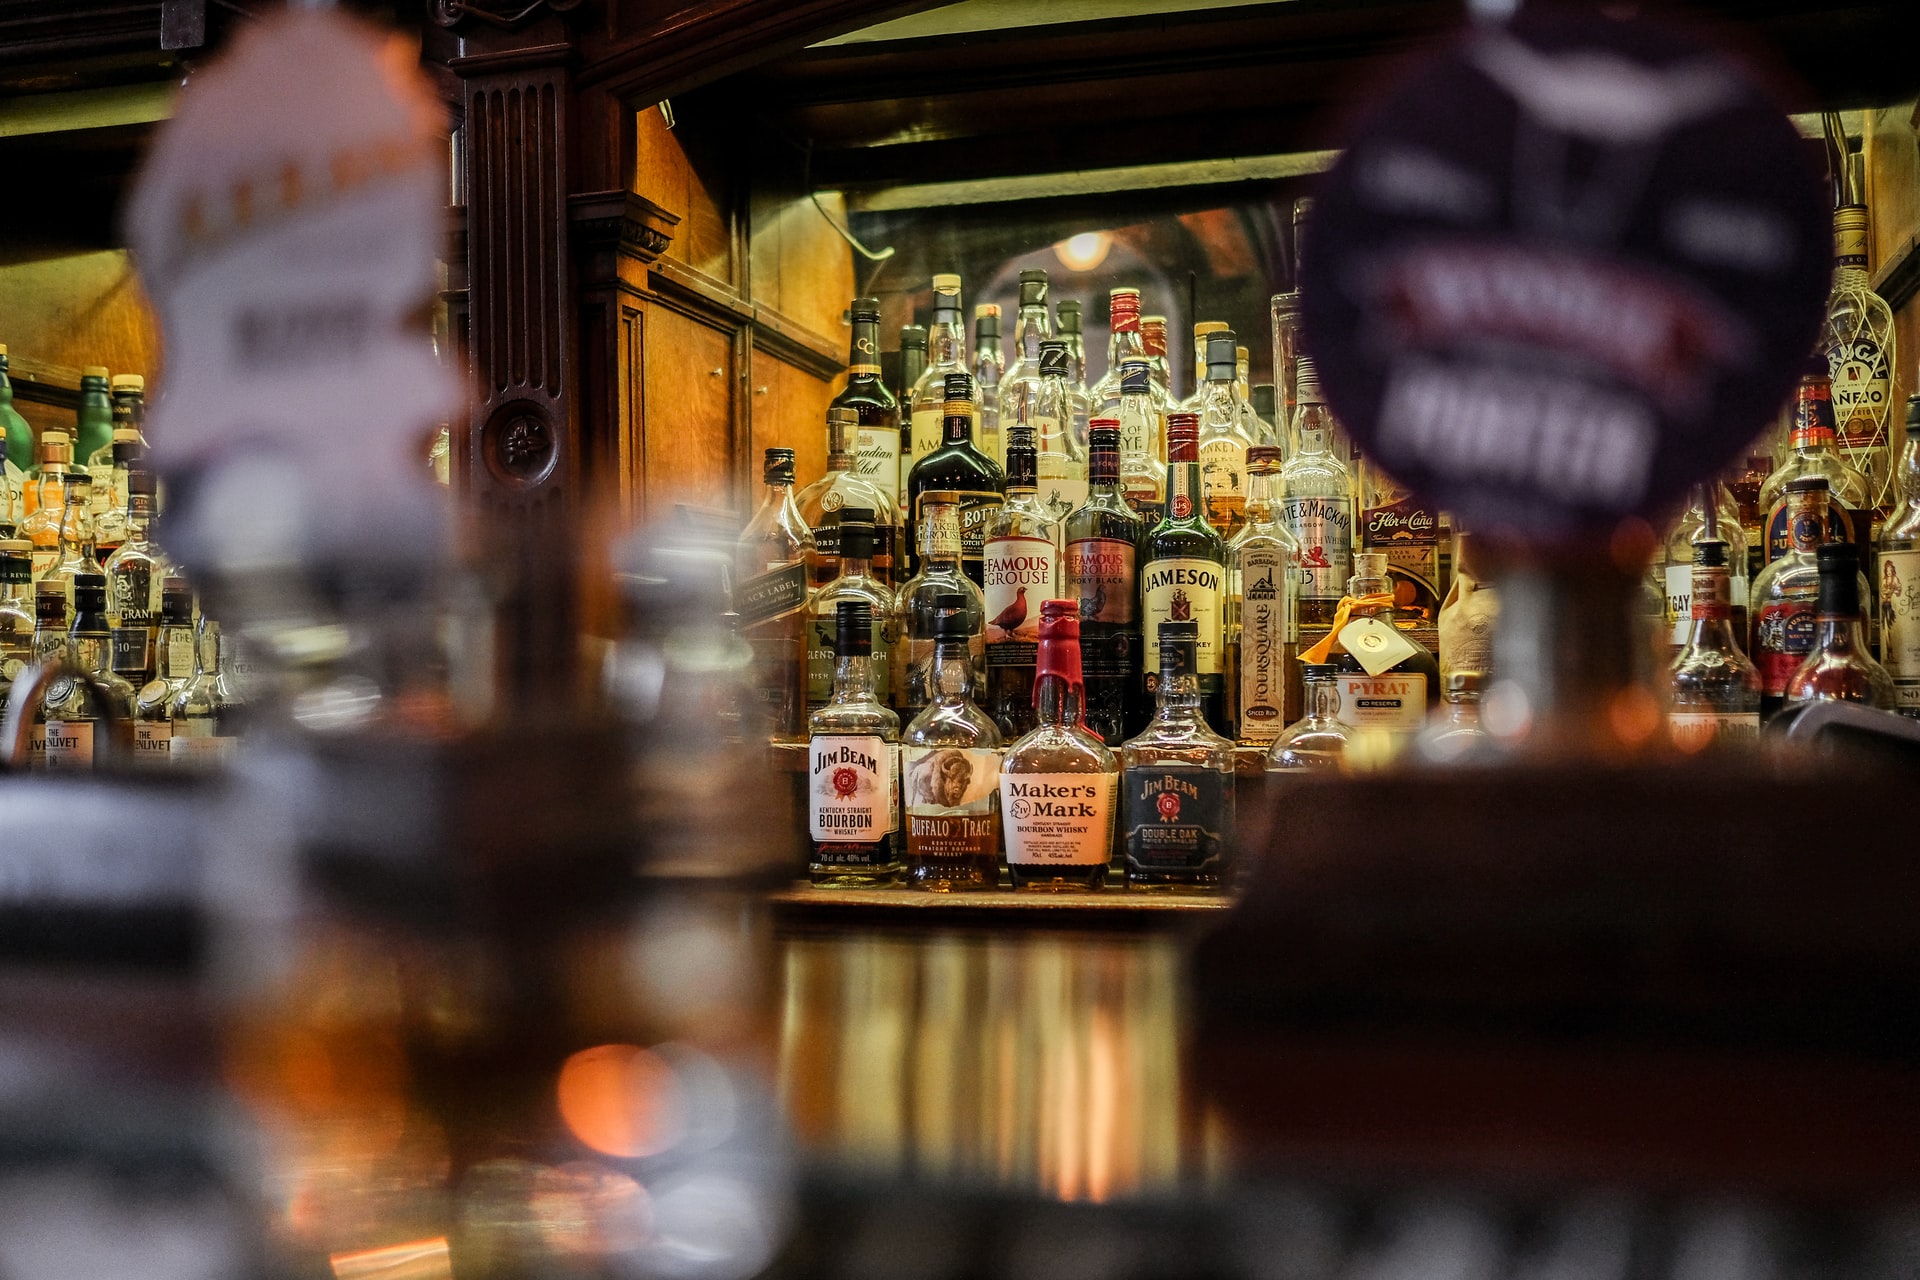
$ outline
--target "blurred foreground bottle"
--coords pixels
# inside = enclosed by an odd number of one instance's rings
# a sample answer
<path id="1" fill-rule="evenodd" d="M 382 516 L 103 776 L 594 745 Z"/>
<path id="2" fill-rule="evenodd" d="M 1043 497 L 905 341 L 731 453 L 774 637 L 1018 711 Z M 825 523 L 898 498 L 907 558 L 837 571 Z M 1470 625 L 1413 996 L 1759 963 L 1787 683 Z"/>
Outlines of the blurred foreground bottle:
<path id="1" fill-rule="evenodd" d="M 1814 701 L 1846 701 L 1890 711 L 1897 705 L 1894 684 L 1886 669 L 1871 656 L 1866 642 L 1857 547 L 1850 543 L 1829 543 L 1816 550 L 1818 582 L 1812 649 L 1785 683 L 1786 704 Z"/>
<path id="2" fill-rule="evenodd" d="M 794 501 L 794 452 L 789 448 L 767 448 L 762 471 L 765 491 L 760 507 L 736 543 L 734 608 L 740 618 L 741 631 L 755 651 L 759 710 L 774 739 L 792 741 L 804 737 L 804 615 L 815 543 Z"/>
<path id="3" fill-rule="evenodd" d="M 1000 779 L 1007 863 L 1015 890 L 1088 891 L 1102 889 L 1112 857 L 1119 777 L 1116 756 L 1082 722 L 1085 694 L 1080 661 L 1078 601 L 1048 599 L 1042 606 L 1036 688 L 1037 726 L 1009 746 Z"/>

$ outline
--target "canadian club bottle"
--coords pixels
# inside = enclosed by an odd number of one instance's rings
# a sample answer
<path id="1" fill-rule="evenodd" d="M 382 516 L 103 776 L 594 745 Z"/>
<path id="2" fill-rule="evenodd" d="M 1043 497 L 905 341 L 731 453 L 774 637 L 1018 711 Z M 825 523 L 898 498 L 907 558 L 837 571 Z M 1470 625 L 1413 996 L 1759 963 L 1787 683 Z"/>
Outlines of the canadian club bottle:
<path id="1" fill-rule="evenodd" d="M 1038 495 L 1035 432 L 1030 426 L 1010 425 L 1007 429 L 1007 498 L 985 540 L 986 690 L 985 709 L 1008 737 L 1018 736 L 1034 726 L 1033 692 L 1041 602 L 1058 594 L 1060 573 L 1057 523 Z"/>
<path id="2" fill-rule="evenodd" d="M 763 473 L 766 491 L 761 505 L 736 544 L 734 604 L 742 634 L 755 652 L 753 684 L 768 733 L 778 739 L 792 741 L 805 735 L 805 658 L 804 625 L 814 541 L 794 501 L 794 452 L 787 448 L 768 448 L 765 453 Z"/>
<path id="3" fill-rule="evenodd" d="M 1035 697 L 1039 724 L 1009 747 L 999 780 L 1009 874 L 1015 890 L 1089 891 L 1102 889 L 1111 859 L 1119 777 L 1116 757 L 1082 722 L 1084 691 L 1080 666 L 1078 602 L 1052 599 L 1043 603 Z"/>
<path id="4" fill-rule="evenodd" d="M 1732 548 L 1726 540 L 1710 539 L 1692 543 L 1692 577 L 1688 590 L 1690 619 L 1680 652 L 1669 669 L 1669 735 L 1677 748 L 1690 754 L 1711 748 L 1752 746 L 1758 741 L 1762 684 L 1759 672 L 1741 649 L 1732 613 L 1731 570 Z"/>
<path id="5" fill-rule="evenodd" d="M 1131 890 L 1214 890 L 1223 884 L 1235 817 L 1234 744 L 1210 729 L 1201 714 L 1197 673 L 1194 668 L 1198 627 L 1192 622 L 1168 622 L 1162 625 L 1160 682 L 1156 714 L 1146 729 L 1123 746 L 1123 814 L 1126 883 Z"/>
<path id="6" fill-rule="evenodd" d="M 1144 719 L 1145 700 L 1137 696 L 1142 641 L 1137 590 L 1137 546 L 1145 527 L 1122 490 L 1120 431 L 1114 419 L 1095 418 L 1089 430 L 1089 492 L 1086 501 L 1068 516 L 1064 530 L 1063 595 L 1079 600 L 1086 725 L 1110 746 L 1118 746 Z"/>
<path id="7" fill-rule="evenodd" d="M 945 382 L 946 403 L 941 445 L 914 463 L 909 479 L 908 499 L 911 527 L 917 532 L 925 495 L 931 492 L 951 493 L 958 509 L 961 537 L 961 560 L 963 571 L 977 585 L 984 585 L 984 537 L 1004 500 L 1005 478 L 1001 468 L 975 447 L 971 376 L 963 372 L 947 375 Z"/>
<path id="8" fill-rule="evenodd" d="M 875 298 L 856 298 L 850 310 L 852 328 L 847 385 L 830 404 L 830 409 L 850 409 L 856 413 L 857 425 L 851 473 L 885 493 L 894 512 L 899 510 L 900 458 L 900 404 L 882 378 L 879 338 L 880 306 Z M 876 575 L 889 584 L 904 579 L 891 576 L 899 536 L 891 529 L 876 532 L 876 562 L 887 571 Z"/>
<path id="9" fill-rule="evenodd" d="M 1167 416 L 1168 459 L 1167 506 L 1163 519 L 1143 536 L 1141 543 L 1140 596 L 1143 630 L 1142 705 L 1152 705 L 1157 698 L 1160 665 L 1159 626 L 1168 621 L 1191 621 L 1198 624 L 1196 670 L 1203 707 L 1210 724 L 1223 728 L 1232 724 L 1225 704 L 1222 620 L 1227 560 L 1225 541 L 1203 515 L 1201 469 L 1198 451 L 1198 415 L 1178 411 Z"/>
<path id="10" fill-rule="evenodd" d="M 838 604 L 835 647 L 837 663 L 832 700 L 809 717 L 808 788 L 810 833 L 813 845 L 809 876 L 816 886 L 836 888 L 879 887 L 896 883 L 900 869 L 895 839 L 899 824 L 898 783 L 899 718 L 875 698 L 870 656 L 873 620 L 868 602 L 849 599 Z"/>

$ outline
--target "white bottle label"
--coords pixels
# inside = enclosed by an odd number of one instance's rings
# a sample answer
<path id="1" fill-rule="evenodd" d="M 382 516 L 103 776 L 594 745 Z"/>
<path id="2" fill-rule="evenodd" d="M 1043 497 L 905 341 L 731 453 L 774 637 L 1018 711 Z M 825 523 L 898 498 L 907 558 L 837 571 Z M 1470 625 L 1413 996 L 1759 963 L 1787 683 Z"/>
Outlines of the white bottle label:
<path id="1" fill-rule="evenodd" d="M 1170 558 L 1150 562 L 1141 574 L 1141 593 L 1145 622 L 1144 672 L 1157 674 L 1160 669 L 1159 625 L 1167 621 L 1193 621 L 1198 623 L 1197 673 L 1211 676 L 1221 672 L 1221 604 L 1224 588 L 1224 570 L 1222 565 L 1206 559 Z"/>
<path id="2" fill-rule="evenodd" d="M 998 813 L 1000 752 L 991 748 L 909 747 L 902 748 L 902 770 L 906 831 L 906 855 L 913 858 L 997 857 L 999 853 L 1000 822 Z"/>
<path id="3" fill-rule="evenodd" d="M 876 426 L 863 428 L 857 432 L 855 453 L 852 470 L 858 476 L 869 481 L 894 501 L 897 508 L 900 479 L 900 434 L 897 427 Z"/>
<path id="4" fill-rule="evenodd" d="M 225 764 L 237 740 L 230 736 L 203 735 L 188 733 L 175 733 L 168 738 L 167 747 L 170 766 L 208 767 Z"/>
<path id="5" fill-rule="evenodd" d="M 1032 866 L 1081 867 L 1106 864 L 1110 861 L 1119 775 L 1115 773 L 1014 773 L 1001 773 L 1000 792 L 1008 863 Z"/>
<path id="6" fill-rule="evenodd" d="M 1082 465 L 1077 474 L 1074 461 L 1063 454 L 1047 453 L 1038 458 L 1038 497 L 1054 514 L 1055 518 L 1063 518 L 1086 502 L 1089 491 L 1089 484 Z"/>
<path id="7" fill-rule="evenodd" d="M 993 665 L 1034 665 L 1042 603 L 1056 594 L 1060 577 L 1058 550 L 1050 539 L 1029 534 L 991 538 L 985 542 L 983 571 L 988 662 Z M 1010 645 L 1022 646 L 1020 650 L 1003 652 Z"/>
<path id="8" fill-rule="evenodd" d="M 93 767 L 95 747 L 95 725 L 91 722 L 71 722 L 49 721 L 44 726 L 44 766 L 49 770 L 87 769 Z"/>
<path id="9" fill-rule="evenodd" d="M 1160 428 L 1158 414 L 1124 410 L 1119 415 L 1119 444 L 1123 457 L 1135 457 L 1155 461 Z"/>
<path id="10" fill-rule="evenodd" d="M 1424 726 L 1427 713 L 1427 687 L 1425 674 L 1416 672 L 1372 676 L 1361 674 L 1341 673 L 1338 678 L 1341 702 L 1338 718 L 1341 723 L 1355 729 L 1370 729 L 1413 734 Z"/>
<path id="11" fill-rule="evenodd" d="M 910 458 L 903 461 L 903 471 L 910 472 L 912 463 L 942 447 L 944 438 L 944 413 L 942 407 L 913 409 L 911 416 Z"/>
<path id="12" fill-rule="evenodd" d="M 1668 564 L 1664 570 L 1666 607 L 1671 644 L 1685 645 L 1691 629 L 1692 566 L 1688 564 Z"/>
<path id="13" fill-rule="evenodd" d="M 1734 745 L 1757 742 L 1760 728 L 1759 712 L 1730 713 L 1677 711 L 1669 712 L 1668 720 L 1670 737 L 1677 748 L 1687 752 L 1696 752 L 1715 745 Z"/>
<path id="14" fill-rule="evenodd" d="M 1271 743 L 1284 727 L 1285 651 L 1292 611 L 1287 609 L 1287 577 L 1291 559 L 1276 546 L 1254 546 L 1238 552 L 1241 588 L 1239 670 L 1239 710 L 1240 740 L 1252 743 Z"/>
<path id="15" fill-rule="evenodd" d="M 1344 498 L 1303 497 L 1287 499 L 1283 505 L 1283 521 L 1301 546 L 1299 595 L 1302 600 L 1337 600 L 1344 595 L 1347 581 L 1352 575 L 1351 549 L 1353 521 L 1351 500 Z"/>
<path id="16" fill-rule="evenodd" d="M 1896 682 L 1897 705 L 1902 709 L 1920 708 L 1920 550 L 1881 551 L 1878 556 L 1878 591 L 1881 615 L 1881 641 L 1884 664 Z"/>
<path id="17" fill-rule="evenodd" d="M 837 735 L 812 737 L 809 744 L 809 811 L 811 836 L 815 841 L 861 843 L 875 842 L 898 827 L 898 809 L 896 793 L 897 748 L 877 736 Z"/>
<path id="18" fill-rule="evenodd" d="M 166 764 L 170 753 L 171 725 L 169 721 L 139 721 L 134 725 L 133 759 L 136 764 Z"/>
<path id="19" fill-rule="evenodd" d="M 1232 535 L 1244 522 L 1246 454 L 1244 444 L 1229 438 L 1206 441 L 1199 448 L 1205 511 L 1208 521 L 1223 537 Z"/>

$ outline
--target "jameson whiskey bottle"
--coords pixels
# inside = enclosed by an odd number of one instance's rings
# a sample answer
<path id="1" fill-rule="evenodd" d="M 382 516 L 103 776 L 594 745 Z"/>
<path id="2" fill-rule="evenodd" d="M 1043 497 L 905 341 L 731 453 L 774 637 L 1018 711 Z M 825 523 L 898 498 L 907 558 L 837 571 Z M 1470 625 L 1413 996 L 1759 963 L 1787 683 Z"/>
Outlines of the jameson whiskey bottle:
<path id="1" fill-rule="evenodd" d="M 1190 622 L 1169 622 L 1162 626 L 1160 678 L 1156 713 L 1144 732 L 1123 745 L 1123 792 L 1124 868 L 1128 889 L 1187 891 L 1218 889 L 1223 883 L 1234 824 L 1234 743 L 1210 730 L 1202 714 L 1196 667 L 1197 625 Z"/>
<path id="2" fill-rule="evenodd" d="M 1196 667 L 1204 709 L 1210 723 L 1221 727 L 1230 724 L 1225 699 L 1222 622 L 1227 563 L 1226 542 L 1207 520 L 1202 507 L 1202 486 L 1198 447 L 1198 418 L 1194 413 L 1178 412 L 1168 415 L 1168 451 L 1167 512 L 1161 521 L 1141 537 L 1140 592 L 1144 661 L 1141 695 L 1145 706 L 1156 701 L 1160 665 L 1159 628 L 1166 621 L 1192 621 L 1198 625 Z"/>
<path id="3" fill-rule="evenodd" d="M 1001 849 L 999 786 L 1001 734 L 997 725 L 972 700 L 973 666 L 970 648 L 972 622 L 968 598 L 955 592 L 935 600 L 932 699 L 902 733 L 902 772 L 905 811 L 906 875 L 908 886 L 939 892 L 991 889 L 997 886 Z"/>
<path id="4" fill-rule="evenodd" d="M 880 308 L 877 298 L 856 298 L 850 307 L 851 331 L 847 385 L 833 400 L 828 410 L 853 410 L 856 424 L 851 474 L 880 490 L 888 500 L 888 511 L 898 513 L 900 486 L 900 403 L 883 381 L 879 338 Z M 887 531 L 879 539 L 887 566 L 892 564 L 897 534 Z M 883 581 L 892 582 L 890 574 L 882 573 Z"/>
<path id="5" fill-rule="evenodd" d="M 1759 672 L 1741 649 L 1733 619 L 1730 560 L 1735 559 L 1729 542 L 1715 539 L 1692 543 L 1693 577 L 1689 589 L 1690 624 L 1680 652 L 1669 669 L 1669 735 L 1676 747 L 1689 754 L 1716 747 L 1750 747 L 1758 741 L 1762 684 Z"/>
<path id="6" fill-rule="evenodd" d="M 984 584 L 984 538 L 1004 499 L 1005 478 L 1002 469 L 975 446 L 971 376 L 961 371 L 947 376 L 945 383 L 946 402 L 941 446 L 915 461 L 907 486 L 911 527 L 917 529 L 926 494 L 935 492 L 951 494 L 958 510 L 961 535 L 961 561 L 964 572 L 978 585 Z"/>
<path id="7" fill-rule="evenodd" d="M 1082 722 L 1084 691 L 1080 669 L 1078 603 L 1067 599 L 1043 602 L 1036 690 L 1037 726 L 1010 746 L 999 778 L 1007 860 L 1012 886 L 1017 890 L 1094 891 L 1103 888 L 1111 859 L 1119 775 L 1115 756 Z"/>
<path id="8" fill-rule="evenodd" d="M 1920 394 L 1907 400 L 1907 439 L 1896 478 L 1900 494 L 1898 505 L 1887 520 L 1878 542 L 1877 577 L 1882 658 L 1895 682 L 1897 708 L 1902 714 L 1920 718 Z"/>
<path id="9" fill-rule="evenodd" d="M 900 869 L 896 846 L 898 825 L 898 716 L 875 699 L 870 653 L 873 619 L 867 602 L 848 599 L 838 604 L 835 647 L 837 659 L 833 696 L 827 705 L 812 713 L 808 722 L 808 788 L 810 833 L 813 845 L 809 876 L 814 886 L 832 888 L 872 888 L 896 883 Z"/>
<path id="10" fill-rule="evenodd" d="M 1895 332 L 1891 308 L 1871 287 L 1868 274 L 1869 211 L 1865 205 L 1847 204 L 1834 212 L 1835 271 L 1821 343 L 1831 383 L 1837 443 L 1847 461 L 1868 477 L 1870 494 L 1877 496 L 1888 492 L 1889 465 L 1888 446 L 1892 404 L 1890 371 L 1894 362 Z"/>
<path id="11" fill-rule="evenodd" d="M 761 505 L 736 544 L 734 604 L 742 634 L 755 652 L 754 685 L 764 723 L 775 740 L 798 741 L 805 733 L 805 695 L 804 615 L 815 543 L 794 501 L 794 451 L 786 448 L 767 448 L 762 472 L 766 490 Z"/>
<path id="12" fill-rule="evenodd" d="M 1008 427 L 1007 466 L 1007 498 L 985 540 L 986 709 L 1006 736 L 1018 736 L 1033 727 L 1033 694 L 1041 601 L 1057 596 L 1060 573 L 1057 523 L 1037 492 L 1037 454 L 1032 427 L 1021 425 Z"/>
<path id="13" fill-rule="evenodd" d="M 1111 419 L 1095 419 L 1090 429 L 1090 486 L 1087 500 L 1068 516 L 1063 533 L 1065 548 L 1062 594 L 1079 602 L 1086 725 L 1111 747 L 1119 744 L 1137 728 L 1135 706 L 1147 705 L 1137 695 L 1142 640 L 1137 601 L 1136 550 L 1145 526 L 1126 499 L 1122 487 L 1119 429 Z"/>

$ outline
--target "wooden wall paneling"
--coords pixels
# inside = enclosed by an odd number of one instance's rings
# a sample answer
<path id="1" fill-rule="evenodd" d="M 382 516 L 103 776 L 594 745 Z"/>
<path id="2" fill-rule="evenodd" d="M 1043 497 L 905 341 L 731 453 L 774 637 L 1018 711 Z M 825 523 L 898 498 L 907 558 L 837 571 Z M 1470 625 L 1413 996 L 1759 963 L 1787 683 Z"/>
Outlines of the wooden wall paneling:
<path id="1" fill-rule="evenodd" d="M 722 326 L 690 310 L 659 301 L 646 308 L 642 352 L 642 448 L 640 481 L 647 515 L 655 519 L 669 512 L 676 503 L 739 508 L 740 492 L 735 488 L 737 443 L 736 412 L 743 408 L 736 393 L 740 366 L 736 353 L 740 329 Z"/>

